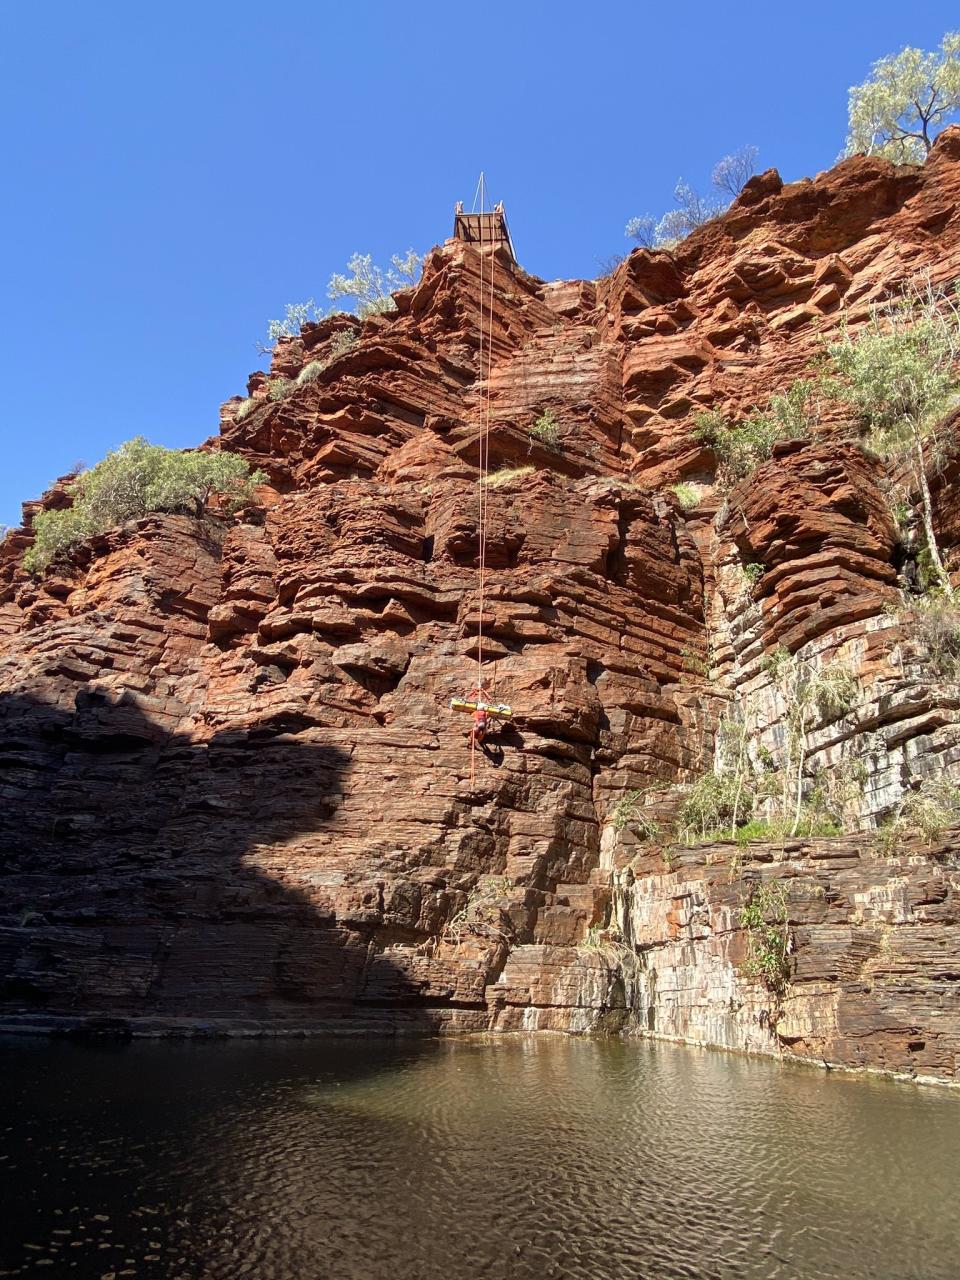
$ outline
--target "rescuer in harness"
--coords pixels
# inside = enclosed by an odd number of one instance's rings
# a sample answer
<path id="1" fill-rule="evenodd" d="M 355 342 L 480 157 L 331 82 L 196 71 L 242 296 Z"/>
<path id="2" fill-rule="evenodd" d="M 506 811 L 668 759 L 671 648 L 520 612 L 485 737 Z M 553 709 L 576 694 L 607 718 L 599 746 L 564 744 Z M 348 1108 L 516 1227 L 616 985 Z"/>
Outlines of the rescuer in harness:
<path id="1" fill-rule="evenodd" d="M 478 745 L 482 744 L 486 735 L 489 719 L 489 712 L 485 705 L 481 704 L 474 713 L 473 723 L 467 735 Z"/>

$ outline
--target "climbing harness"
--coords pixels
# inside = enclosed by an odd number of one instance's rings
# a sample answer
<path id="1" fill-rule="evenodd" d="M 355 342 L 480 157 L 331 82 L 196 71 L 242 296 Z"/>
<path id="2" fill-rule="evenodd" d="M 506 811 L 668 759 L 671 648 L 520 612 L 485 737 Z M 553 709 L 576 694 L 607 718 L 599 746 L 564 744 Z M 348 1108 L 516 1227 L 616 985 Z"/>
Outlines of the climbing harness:
<path id="1" fill-rule="evenodd" d="M 487 519 L 487 490 L 486 479 L 489 462 L 490 407 L 490 379 L 492 368 L 492 349 L 495 259 L 490 255 L 488 317 L 485 336 L 484 313 L 484 245 L 486 191 L 485 176 L 481 173 L 473 205 L 480 203 L 479 216 L 476 221 L 479 268 L 479 403 L 478 408 L 479 430 L 478 505 L 478 574 L 477 670 L 476 685 L 466 699 L 454 698 L 451 703 L 451 710 L 473 713 L 474 721 L 470 734 L 471 751 L 470 772 L 471 784 L 474 780 L 476 747 L 482 743 L 487 731 L 489 718 L 510 719 L 513 711 L 506 704 L 490 701 L 483 684 L 483 624 L 485 596 Z M 502 205 L 495 210 L 502 215 Z"/>

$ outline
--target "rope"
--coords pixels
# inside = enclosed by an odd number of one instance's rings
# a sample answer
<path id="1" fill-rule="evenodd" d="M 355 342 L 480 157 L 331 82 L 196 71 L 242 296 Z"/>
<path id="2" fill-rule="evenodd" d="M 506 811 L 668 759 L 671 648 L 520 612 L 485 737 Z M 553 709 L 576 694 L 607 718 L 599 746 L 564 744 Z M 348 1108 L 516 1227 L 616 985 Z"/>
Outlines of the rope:
<path id="1" fill-rule="evenodd" d="M 482 699 L 482 657 L 485 580 L 486 506 L 484 408 L 486 391 L 484 379 L 484 284 L 483 219 L 486 192 L 484 176 L 481 172 L 474 204 L 480 201 L 479 238 L 479 290 L 478 309 L 479 331 L 479 355 L 478 359 L 480 383 L 478 409 L 479 434 L 478 495 L 478 533 L 479 603 L 477 649 L 477 698 Z M 476 733 L 471 732 L 470 785 L 475 781 Z"/>
<path id="2" fill-rule="evenodd" d="M 481 172 L 474 201 L 474 210 L 479 199 L 479 273 L 478 317 L 479 325 L 478 467 L 478 569 L 477 673 L 476 686 L 478 700 L 483 700 L 483 627 L 486 581 L 486 546 L 489 520 L 487 483 L 490 454 L 490 429 L 491 407 L 490 385 L 493 361 L 493 328 L 495 269 L 495 255 L 491 255 L 489 275 L 489 296 L 486 332 L 484 322 L 484 220 L 487 192 L 484 174 Z M 475 778 L 476 736 L 472 732 L 470 775 L 471 785 Z M 486 338 L 486 362 L 483 356 Z"/>
<path id="3" fill-rule="evenodd" d="M 479 309 L 480 339 L 479 362 L 480 390 L 478 420 L 479 467 L 478 474 L 479 502 L 479 600 L 477 678 L 478 689 L 482 687 L 483 614 L 485 594 L 486 531 L 487 512 L 487 491 L 485 482 L 487 465 L 486 407 L 488 403 L 487 371 L 484 366 L 483 338 L 484 334 L 484 231 L 483 216 L 485 211 L 486 195 L 484 177 L 481 172 L 481 203 L 479 231 Z M 487 334 L 488 360 L 489 365 L 492 334 L 488 328 Z"/>
<path id="4" fill-rule="evenodd" d="M 485 481 L 489 471 L 490 452 L 491 383 L 493 359 L 493 323 L 495 256 L 495 250 L 491 253 L 489 277 L 489 303 L 487 333 L 487 366 L 482 388 L 483 394 L 481 406 L 481 492 L 483 496 L 483 532 L 480 551 L 480 624 L 482 637 L 483 612 L 485 603 L 486 543 L 489 526 L 489 493 Z M 482 674 L 482 650 L 478 645 L 478 684 Z M 483 317 L 483 301 L 481 295 L 481 325 Z"/>

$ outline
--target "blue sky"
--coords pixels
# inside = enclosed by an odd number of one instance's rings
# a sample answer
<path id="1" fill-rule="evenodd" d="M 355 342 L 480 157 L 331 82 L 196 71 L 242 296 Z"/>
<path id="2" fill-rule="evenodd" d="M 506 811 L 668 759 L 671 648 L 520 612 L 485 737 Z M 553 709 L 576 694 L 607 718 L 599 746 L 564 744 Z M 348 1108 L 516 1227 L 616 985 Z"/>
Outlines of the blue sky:
<path id="1" fill-rule="evenodd" d="M 479 170 L 487 171 L 492 199 L 504 198 L 521 263 L 544 278 L 597 275 L 599 261 L 626 248 L 622 226 L 632 214 L 664 211 L 679 176 L 706 188 L 714 161 L 745 143 L 760 147 L 760 164 L 793 179 L 829 168 L 844 143 L 847 86 L 865 78 L 872 61 L 909 43 L 931 49 L 959 20 L 955 4 L 756 4 L 527 1 L 499 7 L 371 0 L 342 4 L 167 0 L 161 5 L 51 0 L 35 6 L 0 0 L 0 127 L 3 133 L 3 195 L 0 203 L 0 347 L 5 464 L 0 473 L 0 522 L 18 523 L 20 504 L 77 461 L 91 463 L 134 434 L 171 446 L 195 444 L 217 430 L 219 402 L 245 390 L 246 376 L 263 363 L 254 345 L 289 300 L 325 299 L 326 281 L 357 250 L 385 262 L 394 251 L 428 248 L 448 236 L 455 200 L 472 201 Z"/>

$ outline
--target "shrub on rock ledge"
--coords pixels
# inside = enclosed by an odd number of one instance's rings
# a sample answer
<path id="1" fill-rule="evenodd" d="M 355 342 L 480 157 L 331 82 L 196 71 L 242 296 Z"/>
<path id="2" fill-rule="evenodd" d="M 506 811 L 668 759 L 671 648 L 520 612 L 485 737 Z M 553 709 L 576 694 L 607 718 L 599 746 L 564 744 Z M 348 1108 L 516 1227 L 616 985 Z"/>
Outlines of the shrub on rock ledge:
<path id="1" fill-rule="evenodd" d="M 779 441 L 808 438 L 816 415 L 814 400 L 816 389 L 812 382 L 799 378 L 784 393 L 771 396 L 767 410 L 754 412 L 737 425 L 730 424 L 721 413 L 713 410 L 696 415 L 693 437 L 713 450 L 718 466 L 718 484 L 727 487 L 748 475 L 771 456 L 773 447 Z"/>
<path id="2" fill-rule="evenodd" d="M 929 558 L 933 581 L 944 594 L 951 597 L 955 593 L 939 550 L 928 476 L 928 462 L 938 469 L 944 459 L 944 446 L 935 429 L 938 419 L 953 406 L 960 381 L 960 281 L 948 286 L 934 284 L 927 272 L 908 282 L 897 295 L 870 308 L 868 322 L 854 333 L 841 324 L 838 338 L 826 346 L 834 377 L 825 384 L 831 394 L 846 402 L 857 416 L 871 446 L 879 454 L 909 462 L 915 489 L 919 492 L 926 554 Z"/>
<path id="3" fill-rule="evenodd" d="M 252 499 L 254 487 L 265 480 L 264 472 L 250 470 L 248 464 L 235 454 L 183 451 L 151 445 L 139 436 L 109 454 L 93 468 L 80 473 L 67 487 L 73 501 L 71 508 L 38 512 L 33 521 L 34 542 L 24 555 L 24 566 L 30 573 L 41 574 L 53 560 L 83 540 L 152 511 L 185 512 L 201 516 L 208 501 L 213 494 L 224 494 L 228 510 L 235 510 Z"/>
<path id="4" fill-rule="evenodd" d="M 529 430 L 531 439 L 550 449 L 559 449 L 561 436 L 561 424 L 556 418 L 551 408 L 547 407 L 540 415 Z"/>
<path id="5" fill-rule="evenodd" d="M 394 310 L 396 305 L 391 294 L 418 282 L 423 258 L 410 248 L 406 255 L 394 254 L 391 259 L 392 266 L 385 271 L 372 262 L 372 255 L 354 254 L 346 265 L 349 274 L 333 273 L 328 286 L 328 296 L 335 301 L 345 298 L 353 300 L 356 314 L 361 318 Z"/>

